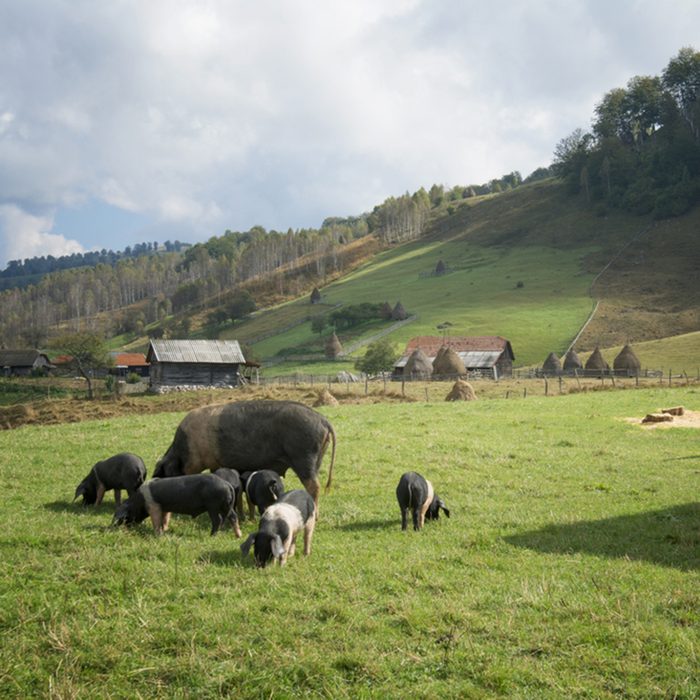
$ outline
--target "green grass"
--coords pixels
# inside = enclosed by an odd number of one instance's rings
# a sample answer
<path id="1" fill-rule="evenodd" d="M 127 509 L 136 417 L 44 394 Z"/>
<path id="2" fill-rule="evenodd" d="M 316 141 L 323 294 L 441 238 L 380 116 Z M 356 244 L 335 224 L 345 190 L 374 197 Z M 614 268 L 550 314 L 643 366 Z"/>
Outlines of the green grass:
<path id="1" fill-rule="evenodd" d="M 239 543 L 228 530 L 210 539 L 206 519 L 174 518 L 169 534 L 156 540 L 147 524 L 129 531 L 109 528 L 112 500 L 92 511 L 70 503 L 76 485 L 96 459 L 127 449 L 142 455 L 150 469 L 166 447 L 182 414 L 162 414 L 49 427 L 34 427 L 0 433 L 0 484 L 4 498 L 0 524 L 0 697 L 218 698 L 307 697 L 347 698 L 464 697 L 562 698 L 691 697 L 699 696 L 700 525 L 698 432 L 692 429 L 646 430 L 623 421 L 669 403 L 700 410 L 700 392 L 691 387 L 450 404 L 348 405 L 326 410 L 339 436 L 333 489 L 323 499 L 311 558 L 297 556 L 283 569 L 257 570 L 240 560 Z M 453 513 L 419 532 L 400 532 L 394 489 L 401 472 L 414 468 L 430 478 Z M 299 486 L 290 472 L 287 486 Z"/>

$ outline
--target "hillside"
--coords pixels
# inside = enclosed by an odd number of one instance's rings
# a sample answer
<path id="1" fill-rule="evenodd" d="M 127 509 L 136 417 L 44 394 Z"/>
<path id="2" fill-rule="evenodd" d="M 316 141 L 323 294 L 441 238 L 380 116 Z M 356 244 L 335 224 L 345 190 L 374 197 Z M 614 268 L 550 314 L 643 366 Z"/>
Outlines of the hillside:
<path id="1" fill-rule="evenodd" d="M 389 336 L 400 347 L 412 336 L 439 333 L 435 327 L 448 320 L 453 335 L 502 335 L 512 341 L 518 366 L 539 364 L 550 351 L 564 352 L 588 318 L 594 304 L 591 294 L 602 302 L 576 346 L 584 352 L 599 344 L 604 348 L 689 333 L 700 329 L 700 252 L 694 244 L 700 213 L 699 208 L 680 218 L 652 224 L 649 219 L 618 212 L 598 217 L 580 198 L 569 196 L 557 182 L 548 180 L 495 196 L 471 198 L 449 214 L 445 206 L 434 214 L 425 234 L 420 239 L 381 252 L 363 266 L 320 290 L 326 307 L 382 301 L 398 302 L 418 318 Z M 267 359 L 280 353 L 299 354 L 322 351 L 322 341 L 306 322 L 253 343 L 256 354 Z M 285 319 L 321 312 L 302 297 L 230 329 L 228 335 L 251 343 L 273 319 L 279 328 Z M 345 337 L 340 333 L 341 342 L 370 337 L 378 328 L 376 324 Z M 439 277 L 432 274 L 440 259 L 447 265 L 447 273 Z M 303 369 L 298 363 L 285 370 Z"/>

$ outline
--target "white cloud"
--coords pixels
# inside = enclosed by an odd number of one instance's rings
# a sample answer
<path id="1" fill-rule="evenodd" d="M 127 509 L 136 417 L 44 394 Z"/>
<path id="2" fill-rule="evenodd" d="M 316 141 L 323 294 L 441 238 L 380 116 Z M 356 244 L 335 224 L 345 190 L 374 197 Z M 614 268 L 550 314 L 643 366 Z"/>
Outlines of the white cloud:
<path id="1" fill-rule="evenodd" d="M 83 246 L 76 241 L 66 239 L 62 236 L 50 233 L 54 219 L 50 216 L 36 216 L 23 211 L 16 205 L 0 205 L 0 239 L 2 243 L 3 258 L 0 262 L 3 266 L 10 260 L 52 255 L 56 257 L 74 253 L 85 252 Z"/>

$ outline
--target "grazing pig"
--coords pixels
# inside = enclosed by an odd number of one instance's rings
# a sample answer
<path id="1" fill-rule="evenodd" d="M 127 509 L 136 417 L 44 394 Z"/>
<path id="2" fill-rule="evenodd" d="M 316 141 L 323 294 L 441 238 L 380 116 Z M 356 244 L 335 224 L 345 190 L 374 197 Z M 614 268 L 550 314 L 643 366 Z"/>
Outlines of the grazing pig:
<path id="1" fill-rule="evenodd" d="M 125 489 L 130 498 L 146 479 L 146 469 L 143 461 L 139 456 L 129 453 L 120 453 L 105 460 L 97 462 L 92 468 L 87 476 L 76 488 L 74 500 L 81 496 L 83 497 L 83 505 L 100 505 L 106 492 L 114 489 L 116 505 L 121 504 L 121 489 Z"/>
<path id="2" fill-rule="evenodd" d="M 303 528 L 304 532 L 304 554 L 309 555 L 311 551 L 311 542 L 316 520 L 313 498 L 305 490 L 293 490 L 283 495 L 279 501 L 266 509 L 261 519 L 258 532 L 251 534 L 241 546 L 242 556 L 247 556 L 252 544 L 256 566 L 263 567 L 275 560 L 280 566 L 284 565 L 288 557 L 294 556 L 296 536 Z"/>
<path id="3" fill-rule="evenodd" d="M 166 477 L 197 473 L 206 469 L 215 470 L 221 467 L 243 470 L 272 469 L 283 477 L 290 466 L 313 498 L 317 512 L 320 487 L 318 475 L 328 443 L 332 441 L 332 452 L 326 489 L 330 487 L 335 456 L 336 438 L 332 426 L 324 416 L 300 403 L 288 401 L 256 400 L 206 406 L 194 410 L 187 414 L 178 427 L 171 445 L 156 466 L 154 477 Z"/>
<path id="4" fill-rule="evenodd" d="M 220 468 L 212 472 L 217 476 L 225 480 L 234 488 L 235 496 L 235 507 L 239 520 L 243 518 L 242 494 L 243 490 L 243 483 L 238 471 L 234 469 Z"/>
<path id="5" fill-rule="evenodd" d="M 420 530 L 423 526 L 425 519 L 438 519 L 440 509 L 444 510 L 446 517 L 451 516 L 442 499 L 435 494 L 432 483 L 416 472 L 407 472 L 402 475 L 396 490 L 396 495 L 401 511 L 401 530 L 407 530 L 407 512 L 411 508 L 414 530 Z"/>
<path id="6" fill-rule="evenodd" d="M 262 470 L 254 472 L 245 472 L 241 476 L 243 487 L 248 505 L 250 519 L 254 519 L 256 505 L 261 516 L 270 505 L 278 501 L 284 495 L 284 486 L 281 477 L 275 472 L 271 470 Z"/>
<path id="7" fill-rule="evenodd" d="M 171 513 L 180 513 L 195 517 L 207 511 L 212 523 L 211 536 L 217 532 L 225 520 L 229 521 L 237 537 L 242 537 L 235 511 L 235 492 L 233 486 L 214 474 L 198 474 L 166 479 L 154 479 L 143 484 L 136 493 L 116 510 L 113 520 L 113 525 L 140 523 L 150 515 L 156 535 L 162 534 L 168 527 Z"/>

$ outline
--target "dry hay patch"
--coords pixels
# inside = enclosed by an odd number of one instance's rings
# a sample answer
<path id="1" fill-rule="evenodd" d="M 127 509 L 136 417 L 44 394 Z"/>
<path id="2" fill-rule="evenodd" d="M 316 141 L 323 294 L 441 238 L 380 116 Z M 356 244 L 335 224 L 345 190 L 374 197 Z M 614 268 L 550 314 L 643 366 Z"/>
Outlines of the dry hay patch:
<path id="1" fill-rule="evenodd" d="M 633 418 L 629 417 L 624 419 L 626 422 L 638 425 L 645 429 L 670 428 L 679 427 L 700 429 L 700 411 L 692 411 L 684 408 L 681 415 L 667 412 L 674 409 L 662 409 L 646 415 L 659 416 L 657 417 L 665 416 L 666 420 L 649 420 L 645 421 L 646 416 L 642 418 L 635 417 Z"/>

